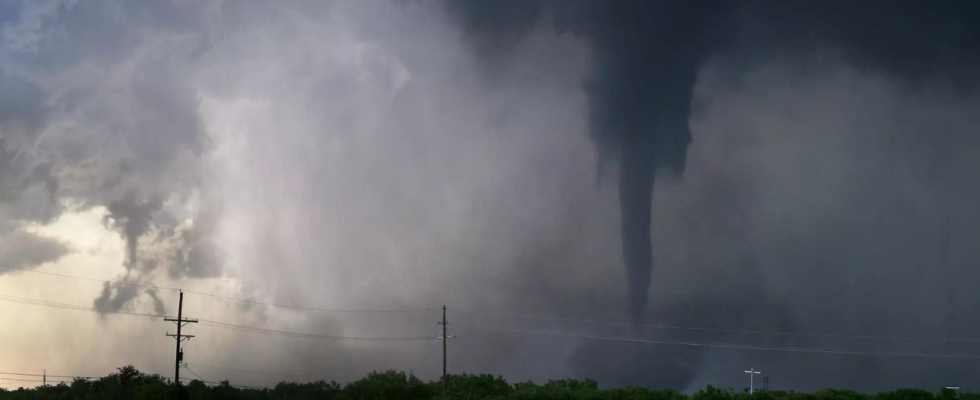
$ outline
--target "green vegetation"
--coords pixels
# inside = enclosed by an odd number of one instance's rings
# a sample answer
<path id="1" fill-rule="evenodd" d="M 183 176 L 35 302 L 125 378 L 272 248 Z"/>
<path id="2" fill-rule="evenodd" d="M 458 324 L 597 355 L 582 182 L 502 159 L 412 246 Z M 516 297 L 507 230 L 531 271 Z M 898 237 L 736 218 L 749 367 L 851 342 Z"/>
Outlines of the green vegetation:
<path id="1" fill-rule="evenodd" d="M 392 371 L 372 373 L 361 379 L 342 385 L 335 382 L 289 383 L 283 382 L 271 388 L 236 387 L 225 381 L 215 385 L 196 380 L 184 385 L 173 385 L 161 376 L 141 373 L 131 366 L 127 366 L 108 376 L 94 380 L 76 379 L 72 382 L 32 389 L 0 390 L 0 400 L 168 400 L 172 399 L 203 400 L 274 400 L 286 399 L 297 400 L 318 399 L 341 400 L 578 400 L 980 400 L 980 394 L 960 393 L 946 389 L 934 394 L 920 389 L 907 389 L 875 394 L 865 394 L 851 391 L 827 389 L 813 393 L 786 391 L 759 391 L 751 395 L 744 391 L 739 392 L 709 386 L 689 396 L 673 390 L 656 390 L 643 387 L 629 387 L 617 389 L 600 389 L 594 380 L 556 380 L 540 385 L 529 382 L 510 385 L 503 378 L 489 375 L 450 375 L 447 394 L 443 397 L 440 382 L 425 382 L 401 372 Z"/>

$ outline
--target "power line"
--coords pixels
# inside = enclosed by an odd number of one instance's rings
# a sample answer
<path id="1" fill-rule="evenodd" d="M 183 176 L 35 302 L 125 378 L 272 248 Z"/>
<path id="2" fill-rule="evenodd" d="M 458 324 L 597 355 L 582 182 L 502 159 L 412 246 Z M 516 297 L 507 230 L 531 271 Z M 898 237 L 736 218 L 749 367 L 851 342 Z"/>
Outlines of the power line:
<path id="1" fill-rule="evenodd" d="M 199 379 L 198 380 L 206 384 L 215 385 L 213 386 L 221 385 L 221 383 L 207 380 L 203 378 L 192 370 L 186 367 L 183 367 L 189 372 Z M 232 385 L 229 381 L 228 385 L 233 387 L 240 388 L 267 388 L 271 386 L 249 386 L 233 384 Z M 196 379 L 188 378 L 181 378 L 182 380 L 193 381 Z"/>
<path id="2" fill-rule="evenodd" d="M 189 293 L 230 301 L 264 306 L 309 311 L 345 313 L 379 314 L 402 313 L 431 312 L 441 310 L 437 308 L 400 309 L 382 310 L 342 309 L 290 305 L 257 301 L 256 300 L 234 297 L 183 289 L 183 291 Z M 148 284 L 98 279 L 85 277 L 74 275 L 63 274 L 0 264 L 0 268 L 5 268 L 46 275 L 104 283 L 174 291 L 179 293 L 182 289 Z"/>
<path id="3" fill-rule="evenodd" d="M 27 379 L 9 378 L 0 378 L 0 380 L 10 381 L 27 382 L 42 382 L 42 380 L 40 379 Z"/>
<path id="4" fill-rule="evenodd" d="M 199 320 L 201 325 L 224 329 L 262 334 L 312 339 L 346 340 L 363 341 L 405 341 L 428 340 L 433 338 L 430 336 L 376 337 L 341 336 L 294 332 L 255 327 L 208 320 Z M 167 316 L 164 315 L 107 310 L 97 308 L 80 306 L 5 295 L 0 294 L 0 301 L 8 301 L 21 304 L 34 305 L 78 311 L 105 313 L 158 318 Z"/>
<path id="5" fill-rule="evenodd" d="M 0 375 L 6 375 L 25 376 L 38 377 L 42 377 L 45 375 L 41 374 L 18 373 L 10 372 L 0 372 Z M 78 376 L 62 375 L 57 375 L 47 374 L 48 377 L 63 378 L 71 378 L 92 379 L 96 379 L 97 377 Z"/>
<path id="6" fill-rule="evenodd" d="M 11 391 L 30 387 L 30 385 L 22 383 L 16 382 L 0 382 L 0 388 L 1 388 L 7 391 Z"/>
<path id="7" fill-rule="evenodd" d="M 441 327 L 440 331 L 437 335 L 433 340 L 431 344 L 427 346 L 422 359 L 418 364 L 418 366 L 414 369 L 421 369 L 428 357 L 428 356 L 432 349 L 441 337 Z"/>
<path id="8" fill-rule="evenodd" d="M 214 382 L 208 381 L 201 377 L 193 371 L 190 369 L 185 367 L 188 371 L 189 372 L 199 379 L 199 380 L 203 382 L 208 383 L 217 384 Z M 187 379 L 189 378 L 184 378 Z"/>
<path id="9" fill-rule="evenodd" d="M 498 327 L 459 325 L 464 327 L 505 332 L 572 337 L 577 338 L 628 342 L 696 347 L 723 348 L 734 349 L 807 353 L 851 355 L 886 356 L 903 357 L 934 358 L 980 359 L 980 355 L 954 354 L 938 354 L 895 352 L 869 352 L 812 348 L 762 346 L 725 343 L 665 340 L 626 337 L 606 335 L 600 335 L 572 332 L 522 329 Z"/>
<path id="10" fill-rule="evenodd" d="M 383 310 L 347 309 L 320 308 L 314 307 L 289 305 L 263 302 L 247 299 L 231 297 L 194 291 L 190 290 L 183 290 L 187 292 L 229 301 L 239 302 L 247 304 L 258 305 L 280 308 L 309 311 L 344 313 L 371 314 L 384 314 L 407 313 L 430 312 L 438 311 L 438 308 L 399 309 Z"/>
<path id="11" fill-rule="evenodd" d="M 258 389 L 266 389 L 276 387 L 274 386 L 259 386 L 245 385 L 231 384 L 229 381 L 228 385 L 239 388 Z M 215 385 L 219 385 L 222 383 L 218 382 L 210 381 L 206 380 L 189 368 L 185 366 L 184 368 L 189 372 L 195 376 L 201 381 L 207 383 Z M 186 380 L 190 380 L 191 379 L 183 378 Z"/>
<path id="12" fill-rule="evenodd" d="M 45 381 L 46 380 L 40 379 L 30 379 L 8 378 L 4 378 L 0 377 L 0 380 L 6 381 L 27 382 L 44 383 Z M 63 383 L 71 383 L 71 381 L 57 380 L 48 380 L 48 382 Z"/>
<path id="13" fill-rule="evenodd" d="M 85 277 L 74 275 L 62 274 L 53 272 L 41 271 L 39 270 L 0 264 L 0 268 L 4 268 L 46 275 L 83 280 L 88 281 L 113 284 L 118 285 L 130 286 L 177 291 L 180 289 L 159 286 L 150 284 L 142 284 L 138 283 L 98 279 Z"/>
<path id="14" fill-rule="evenodd" d="M 709 332 L 787 336 L 887 340 L 958 342 L 980 343 L 980 339 L 969 339 L 875 335 L 817 333 L 709 328 L 659 324 L 644 324 L 616 321 L 583 319 L 509 313 L 489 313 L 493 315 L 530 319 L 548 320 L 592 324 L 603 325 L 623 326 Z M 397 313 L 432 312 L 442 310 L 438 308 L 399 309 L 381 310 L 342 309 L 301 306 L 264 302 L 191 290 L 182 291 L 223 300 L 263 306 L 308 311 L 347 313 L 364 313 L 369 314 L 380 313 L 384 314 Z M 178 292 L 182 289 L 155 285 L 99 279 L 37 270 L 0 264 L 0 268 L 4 268 L 60 277 L 84 280 L 95 282 L 168 290 Z M 100 310 L 98 312 L 118 314 L 136 314 L 118 311 Z M 145 314 L 141 316 L 161 317 L 159 315 Z"/>
<path id="15" fill-rule="evenodd" d="M 980 343 L 980 339 L 964 339 L 929 337 L 915 337 L 872 335 L 791 332 L 758 330 L 745 330 L 695 327 L 659 324 L 644 324 L 616 321 L 580 319 L 508 313 L 486 313 L 486 314 L 510 317 L 582 323 L 588 324 L 622 326 L 642 328 L 653 328 L 709 332 L 775 335 L 809 337 L 819 337 L 888 340 L 927 341 L 956 342 L 971 342 Z"/>
<path id="16" fill-rule="evenodd" d="M 382 341 L 386 342 L 395 341 L 407 341 L 430 340 L 433 336 L 415 336 L 393 337 L 368 337 L 328 335 L 274 330 L 263 328 L 246 326 L 207 320 L 200 320 L 200 325 L 224 329 L 268 335 L 313 339 L 342 340 L 365 341 Z"/>
<path id="17" fill-rule="evenodd" d="M 0 372 L 0 375 L 9 375 L 31 377 L 44 377 L 45 375 L 48 377 L 62 378 L 83 379 L 101 379 L 104 377 L 89 376 L 67 375 L 38 374 L 34 373 L 16 372 Z M 163 378 L 169 379 L 172 377 L 168 377 L 157 374 L 151 374 L 153 375 L 157 375 Z M 8 378 L 0 377 L 0 379 L 10 380 L 14 378 Z M 107 376 L 114 374 L 115 373 L 111 373 Z M 43 380 L 37 380 L 42 382 Z M 69 382 L 68 380 L 63 382 Z M 55 382 L 60 382 L 56 380 Z"/>
<path id="18" fill-rule="evenodd" d="M 41 300 L 25 298 L 0 294 L 0 301 L 4 301 L 22 304 L 43 306 L 48 307 L 80 311 L 96 312 L 99 313 L 125 315 L 156 318 L 165 317 L 165 315 L 112 310 L 74 305 L 69 304 L 52 302 Z"/>
<path id="19" fill-rule="evenodd" d="M 352 376 L 336 375 L 328 375 L 324 376 L 311 374 L 304 374 L 288 373 L 264 371 L 251 370 L 231 368 L 227 367 L 193 363 L 185 363 L 188 365 L 207 368 L 224 370 L 228 371 L 258 374 L 277 376 L 298 376 L 312 378 L 343 378 L 347 379 L 356 378 Z"/>
<path id="20" fill-rule="evenodd" d="M 593 335 L 581 333 L 555 331 L 527 330 L 512 328 L 505 328 L 459 325 L 463 327 L 469 327 L 479 329 L 526 333 L 569 336 L 582 338 L 601 339 L 659 344 L 760 350 L 841 354 L 897 356 L 921 357 L 960 358 L 980 358 L 979 356 L 948 354 L 931 354 L 888 352 L 880 352 L 874 353 L 843 350 L 830 350 L 807 348 L 774 347 L 705 342 L 693 342 L 632 338 L 604 335 Z M 201 325 L 223 329 L 260 334 L 313 339 L 369 341 L 403 341 L 430 340 L 432 336 L 377 337 L 336 336 L 275 330 L 226 323 L 215 321 L 201 320 Z M 159 318 L 165 315 L 118 311 L 51 302 L 5 295 L 0 295 L 0 301 L 6 301 L 23 304 L 34 305 L 80 311 Z"/>
<path id="21" fill-rule="evenodd" d="M 935 354 L 892 352 L 865 352 L 846 350 L 836 350 L 812 348 L 777 347 L 708 342 L 661 340 L 590 334 L 573 332 L 534 330 L 511 328 L 460 325 L 461 327 L 519 333 L 526 333 L 544 335 L 554 335 L 571 337 L 657 344 L 740 349 L 752 350 L 861 355 L 910 357 L 980 359 L 980 356 L 953 354 Z M 432 336 L 376 337 L 340 336 L 293 332 L 246 326 L 213 321 L 201 320 L 201 325 L 224 329 L 260 334 L 312 339 L 368 341 L 402 341 L 431 340 Z M 146 317 L 163 317 L 163 315 L 108 310 L 4 295 L 0 295 L 0 300 L 30 305 L 35 305 L 72 310 Z"/>
<path id="22" fill-rule="evenodd" d="M 570 332 L 477 326 L 473 328 L 508 332 L 566 336 L 572 337 L 658 344 L 773 351 L 886 356 L 941 358 L 965 358 L 974 359 L 980 356 L 955 354 L 933 354 L 898 352 L 869 352 L 790 347 L 777 347 L 721 343 L 648 339 Z M 668 325 L 636 324 L 632 323 L 512 314 L 497 314 L 508 316 L 596 324 L 675 329 L 719 332 L 824 337 L 901 340 L 978 342 L 980 340 L 860 335 L 829 334 L 700 328 Z M 212 321 L 201 321 L 202 325 L 218 328 L 261 334 L 312 339 L 369 341 L 401 341 L 430 340 L 432 336 L 374 337 L 340 336 L 284 331 Z M 158 318 L 165 315 L 102 309 L 6 295 L 0 295 L 0 301 L 80 311 Z M 215 295 L 199 292 L 191 292 L 197 294 L 230 300 L 287 308 L 296 308 L 321 311 L 368 312 L 363 310 L 339 310 L 286 306 Z M 116 284 L 124 284 L 162 289 L 172 289 L 159 286 L 100 280 L 0 265 L 2 267 L 65 277 Z M 387 310 L 377 312 L 401 312 L 409 310 Z M 77 378 L 70 376 L 50 376 L 55 377 Z M 26 374 L 23 376 L 41 376 Z"/>

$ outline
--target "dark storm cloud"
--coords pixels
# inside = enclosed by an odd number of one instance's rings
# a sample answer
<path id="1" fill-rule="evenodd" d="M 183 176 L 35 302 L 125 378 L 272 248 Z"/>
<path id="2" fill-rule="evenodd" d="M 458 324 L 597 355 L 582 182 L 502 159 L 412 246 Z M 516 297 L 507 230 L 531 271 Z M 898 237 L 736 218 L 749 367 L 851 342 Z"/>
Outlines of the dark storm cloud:
<path id="1" fill-rule="evenodd" d="M 197 96 L 188 79 L 189 63 L 209 42 L 208 34 L 200 29 L 208 4 L 86 2 L 82 3 L 53 1 L 12 3 L 1 28 L 5 45 L 0 52 L 3 70 L 0 94 L 0 210 L 6 223 L 48 223 L 62 213 L 65 200 L 81 208 L 106 207 L 105 225 L 118 231 L 126 242 L 124 266 L 129 280 L 131 273 L 148 274 L 159 263 L 146 261 L 140 271 L 140 241 L 151 242 L 167 236 L 150 232 L 173 229 L 182 221 L 163 205 L 168 202 L 182 204 L 189 196 L 204 189 L 199 180 L 199 159 L 207 150 L 207 139 L 200 125 Z M 211 259 L 201 271 L 187 265 L 204 265 L 202 251 L 194 245 L 206 239 L 194 238 L 194 242 L 168 241 L 169 246 L 185 244 L 189 247 L 170 250 L 190 254 L 191 263 L 181 259 L 184 277 L 215 276 L 220 269 Z M 103 306 L 118 308 L 140 293 L 126 293 L 108 301 L 97 300 Z M 210 234 L 198 229 L 196 235 Z"/>
<path id="2" fill-rule="evenodd" d="M 710 297 L 715 309 L 694 306 L 678 324 L 704 324 L 794 331 L 961 338 L 974 336 L 978 326 L 955 316 L 977 300 L 955 282 L 976 279 L 969 244 L 953 239 L 944 251 L 943 236 L 963 239 L 973 234 L 967 223 L 946 223 L 953 214 L 961 221 L 975 221 L 978 214 L 963 202 L 978 196 L 968 177 L 977 166 L 971 155 L 980 145 L 970 127 L 977 98 L 964 99 L 932 86 L 913 87 L 886 74 L 869 75 L 845 59 L 813 56 L 800 60 L 786 60 L 752 69 L 738 88 L 728 87 L 724 63 L 711 64 L 698 90 L 713 97 L 711 110 L 693 123 L 696 139 L 690 155 L 694 160 L 685 185 L 690 196 L 664 205 L 696 218 L 698 229 L 666 246 L 693 246 L 704 253 L 679 266 L 706 278 L 682 284 L 699 291 L 670 306 L 687 311 L 685 302 Z M 816 373 L 843 386 L 873 390 L 911 384 L 929 387 L 970 374 L 971 368 L 951 360 L 931 359 L 918 363 L 920 379 L 910 363 L 875 357 L 855 357 L 831 361 L 829 357 L 816 357 L 841 366 L 826 372 L 803 357 L 746 354 L 744 360 L 781 373 L 787 385 L 815 388 L 805 377 Z M 939 352 L 971 352 L 976 349 L 960 344 L 941 350 L 938 342 L 795 340 L 783 337 L 771 340 L 789 345 L 849 346 L 863 351 L 900 349 Z M 702 386 L 734 367 L 721 350 L 708 354 L 692 387 Z M 946 251 L 958 260 L 942 262 Z M 749 338 L 732 335 L 725 339 L 741 341 Z M 945 297 L 951 294 L 959 299 L 950 304 Z M 684 276 L 672 274 L 674 286 Z M 677 216 L 668 214 L 663 219 L 676 221 Z M 654 285 L 654 292 L 671 289 Z M 798 67 L 813 62 L 807 71 Z"/>
<path id="3" fill-rule="evenodd" d="M 611 157 L 619 160 L 624 263 L 630 273 L 631 302 L 635 312 L 643 311 L 652 263 L 649 234 L 651 193 L 657 169 L 682 172 L 690 136 L 688 124 L 697 74 L 710 51 L 731 46 L 750 53 L 771 52 L 760 56 L 781 56 L 785 53 L 804 54 L 825 45 L 844 52 L 853 63 L 915 79 L 935 78 L 938 73 L 955 82 L 976 78 L 975 68 L 980 57 L 975 49 L 980 45 L 980 28 L 970 22 L 980 15 L 980 5 L 967 1 L 929 4 L 919 1 L 841 3 L 807 2 L 796 4 L 763 1 L 747 2 L 737 9 L 726 1 L 658 2 L 624 0 L 563 2 L 525 1 L 505 2 L 447 1 L 450 12 L 463 22 L 467 33 L 483 51 L 481 43 L 512 43 L 519 38 L 540 14 L 550 15 L 559 29 L 567 29 L 586 38 L 593 47 L 593 75 L 585 81 L 585 91 L 589 96 L 592 135 L 600 154 L 600 170 L 604 159 Z M 745 42 L 733 42 L 735 22 L 747 22 L 740 30 Z M 546 14 L 540 9 L 550 6 Z"/>
<path id="4" fill-rule="evenodd" d="M 218 82 L 238 90 L 219 92 L 242 124 L 250 144 L 241 147 L 246 164 L 236 212 L 250 215 L 251 239 L 241 246 L 249 276 L 286 303 L 331 298 L 350 307 L 449 304 L 455 328 L 468 342 L 451 351 L 451 368 L 541 380 L 568 376 L 595 377 L 605 385 L 642 384 L 683 388 L 687 384 L 742 385 L 739 373 L 749 362 L 781 370 L 780 382 L 811 388 L 820 385 L 873 388 L 907 382 L 914 369 L 871 357 L 862 360 L 733 352 L 496 335 L 472 328 L 478 323 L 522 324 L 569 330 L 601 330 L 591 326 L 490 318 L 480 308 L 519 313 L 626 321 L 617 231 L 606 193 L 594 190 L 594 148 L 584 127 L 589 108 L 580 80 L 596 80 L 582 64 L 586 25 L 576 25 L 578 36 L 557 34 L 551 25 L 519 17 L 523 40 L 478 38 L 476 29 L 464 30 L 464 45 L 490 43 L 490 53 L 475 58 L 500 75 L 484 88 L 471 59 L 459 53 L 454 36 L 415 8 L 394 16 L 376 5 L 350 19 L 372 28 L 358 33 L 374 40 L 358 48 L 356 68 L 332 58 L 319 59 L 324 75 L 291 65 L 306 65 L 304 42 L 343 37 L 322 23 L 323 33 L 304 28 L 264 37 L 279 45 L 238 39 L 222 51 L 281 61 L 275 67 L 254 72 L 246 62 L 228 61 L 215 69 Z M 886 134 L 911 121 L 923 128 L 936 122 L 934 99 L 900 91 L 888 92 L 889 85 L 855 78 L 852 61 L 816 63 L 843 76 L 793 73 L 796 66 L 771 54 L 740 61 L 745 97 L 731 93 L 732 72 L 724 60 L 741 40 L 715 48 L 699 65 L 693 89 L 701 102 L 697 116 L 675 124 L 697 123 L 690 152 L 684 183 L 664 185 L 651 199 L 663 212 L 651 221 L 658 240 L 658 261 L 646 319 L 663 323 L 717 328 L 828 332 L 910 332 L 933 335 L 928 322 L 896 322 L 911 315 L 929 322 L 927 306 L 902 310 L 881 305 L 900 300 L 894 291 L 876 288 L 870 271 L 893 271 L 902 288 L 916 294 L 910 255 L 929 250 L 929 233 L 914 234 L 928 216 L 921 211 L 900 228 L 877 225 L 910 212 L 900 205 L 874 211 L 873 204 L 904 193 L 890 185 L 917 193 L 923 189 L 900 173 L 879 183 L 879 158 L 855 166 L 858 154 L 889 142 Z M 695 337 L 707 341 L 762 341 L 769 345 L 838 345 L 833 343 L 716 334 Z M 610 328 L 603 333 L 693 339 L 690 333 Z M 353 331 L 364 325 L 417 332 L 415 323 L 361 323 L 354 318 L 340 320 Z M 903 243 L 904 252 L 875 262 L 887 242 Z M 845 217 L 867 216 L 873 210 L 880 218 L 856 228 Z M 900 153 L 903 167 L 925 162 L 923 154 Z M 899 143 L 923 143 L 928 137 L 902 134 Z M 895 350 L 888 345 L 843 343 L 857 348 Z M 242 105 L 228 92 L 266 102 Z M 599 154 L 621 163 L 614 145 Z M 706 65 L 718 76 L 709 83 L 700 78 Z M 965 106 L 958 105 L 955 127 L 962 127 Z M 551 6 L 521 11 L 544 17 Z M 924 375 L 913 382 L 934 383 L 939 375 Z M 397 86 L 401 68 L 411 76 L 403 86 Z M 733 39 L 747 28 L 726 26 Z M 854 152 L 852 138 L 863 138 L 862 151 Z M 271 12 L 269 27 L 287 19 Z M 831 373 L 820 369 L 827 364 L 843 365 Z M 908 108 L 894 100 L 910 95 Z M 820 60 L 816 56 L 800 59 L 800 65 Z M 314 356 L 295 349 L 297 360 Z M 862 186 L 888 189 L 850 192 Z M 808 375 L 828 378 L 807 384 Z M 861 254 L 861 242 L 875 249 Z M 972 146 L 960 137 L 957 147 Z"/>
<path id="5" fill-rule="evenodd" d="M 6 137 L 13 137 L 24 138 L 36 136 L 45 116 L 45 110 L 43 106 L 43 94 L 39 88 L 22 78 L 3 73 L 0 82 L 0 124 Z"/>
<path id="6" fill-rule="evenodd" d="M 31 157 L 30 150 L 35 144 L 47 114 L 43 102 L 43 95 L 40 89 L 25 79 L 5 73 L 0 69 L 0 217 L 0 232 L 12 229 L 10 225 L 22 221 L 49 222 L 61 212 L 61 205 L 55 200 L 58 189 L 58 181 L 52 174 L 53 163 L 48 159 Z"/>
<path id="7" fill-rule="evenodd" d="M 114 280 L 145 285 L 163 272 L 170 278 L 224 277 L 195 283 L 198 290 L 277 303 L 356 309 L 450 307 L 450 370 L 503 374 L 513 381 L 592 376 L 604 386 L 635 384 L 676 387 L 741 386 L 744 367 L 771 369 L 778 388 L 924 386 L 975 375 L 977 367 L 955 362 L 701 349 L 498 333 L 475 328 L 484 324 L 687 340 L 891 351 L 970 351 L 969 345 L 794 338 L 612 326 L 500 316 L 497 312 L 628 322 L 645 305 L 643 317 L 651 322 L 728 329 L 971 337 L 980 330 L 967 316 L 978 300 L 970 288 L 977 259 L 968 239 L 977 237 L 975 103 L 950 97 L 937 82 L 972 70 L 929 60 L 970 60 L 968 3 L 945 3 L 928 11 L 911 2 L 819 3 L 736 2 L 733 9 L 716 2 L 534 1 L 346 1 L 303 2 L 28 2 L 3 15 L 1 114 L 0 212 L 5 232 L 51 221 L 62 213 L 61 199 L 107 208 L 105 224 L 126 239 L 125 274 Z M 359 374 L 373 368 L 412 368 L 426 379 L 438 377 L 438 344 L 326 343 L 209 329 L 188 351 L 190 358 L 227 366 L 261 359 L 272 370 Z M 299 332 L 373 336 L 434 334 L 439 312 L 390 316 L 296 312 L 188 295 L 186 315 Z M 175 304 L 172 294 L 106 284 L 95 303 L 99 308 L 156 309 Z M 171 353 L 151 357 L 143 341 L 122 344 L 113 332 L 90 339 L 111 341 L 102 368 L 143 360 L 165 364 Z M 609 173 L 620 172 L 622 198 L 604 182 L 596 190 L 597 159 Z M 624 296 L 622 258 L 630 259 L 632 293 Z M 75 370 L 92 364 L 81 349 L 78 357 L 61 357 Z M 661 179 L 652 193 L 653 178 L 684 170 L 684 181 Z M 213 375 L 247 383 L 255 376 Z M 895 32 L 910 25 L 933 33 Z M 896 58 L 902 48 L 918 58 Z M 654 244 L 658 268 L 649 268 Z"/>
<path id="8" fill-rule="evenodd" d="M 652 265 L 650 235 L 652 193 L 654 177 L 663 172 L 683 172 L 691 139 L 690 123 L 703 115 L 692 116 L 692 107 L 709 108 L 711 97 L 695 98 L 694 93 L 705 65 L 714 61 L 715 82 L 740 82 L 748 71 L 772 63 L 798 66 L 800 73 L 790 79 L 822 79 L 829 69 L 861 71 L 869 76 L 888 76 L 927 92 L 970 94 L 980 67 L 980 25 L 980 6 L 971 1 L 937 2 L 907 1 L 835 2 L 738 2 L 564 1 L 489 2 L 445 0 L 449 14 L 462 24 L 464 36 L 483 57 L 500 63 L 500 48 L 512 47 L 539 18 L 582 38 L 592 46 L 592 71 L 582 85 L 589 98 L 591 136 L 598 152 L 600 175 L 608 160 L 618 165 L 623 255 L 634 319 L 644 313 Z M 718 200 L 697 211 L 701 220 L 714 227 L 713 238 L 700 238 L 705 258 L 728 255 L 713 261 L 748 275 L 730 275 L 711 284 L 721 291 L 707 300 L 693 294 L 681 303 L 660 295 L 647 317 L 689 325 L 709 320 L 727 326 L 766 326 L 784 330 L 799 327 L 793 308 L 800 305 L 753 289 L 752 278 L 762 279 L 752 239 L 742 239 L 730 249 L 731 236 L 741 236 L 754 219 L 743 210 L 752 202 L 752 189 L 715 180 L 708 188 Z M 682 351 L 660 356 L 671 361 L 649 363 L 652 356 L 629 352 L 615 353 L 600 346 L 579 359 L 591 375 L 598 374 L 619 382 L 656 382 L 680 388 L 703 366 L 696 363 L 700 351 Z M 951 125 L 915 139 L 927 144 L 920 154 L 892 153 L 890 163 L 924 166 L 917 174 L 932 171 L 936 179 L 952 180 L 937 164 L 950 153 L 950 143 L 974 144 L 960 136 L 961 125 Z M 825 258 L 843 243 L 813 242 L 806 247 L 792 242 L 766 251 L 779 253 L 798 249 L 790 270 L 828 278 L 816 291 L 827 293 L 834 284 L 835 268 L 826 267 L 824 273 L 807 270 L 801 259 Z M 878 311 L 875 324 L 866 321 L 862 329 L 889 329 L 884 318 L 894 318 L 894 314 Z M 914 226 L 921 216 L 898 207 L 888 212 Z M 878 168 L 878 155 L 889 149 L 871 150 L 865 172 Z M 755 304 L 765 305 L 769 314 L 764 318 L 753 316 Z M 815 326 L 832 326 L 833 315 L 824 315 Z M 929 121 L 929 115 L 905 114 L 906 120 Z M 876 232 L 884 242 L 902 240 L 885 232 Z M 660 291 L 680 284 L 676 282 L 653 283 Z M 936 188 L 939 198 L 953 195 L 948 188 Z M 662 209 L 665 219 L 673 220 L 676 209 Z M 843 305 L 823 299 L 828 311 Z M 878 129 L 873 115 L 868 115 L 869 130 Z M 679 239 L 660 236 L 658 240 L 675 245 Z M 850 147 L 833 145 L 834 152 L 852 151 Z M 602 367 L 602 359 L 624 368 Z M 749 134 L 732 128 L 733 138 Z M 654 367 L 656 379 L 642 376 Z M 905 271 L 893 270 L 894 275 L 904 277 Z M 852 135 L 872 136 L 871 131 Z M 876 197 L 864 192 L 865 200 Z M 728 179 L 746 179 L 735 174 Z M 830 54 L 821 61 L 819 54 Z"/>
<path id="9" fill-rule="evenodd" d="M 799 55 L 828 48 L 843 54 L 844 58 L 858 67 L 869 72 L 884 72 L 917 82 L 939 79 L 951 84 L 977 83 L 976 67 L 980 60 L 980 54 L 975 50 L 980 43 L 980 29 L 975 22 L 980 13 L 980 5 L 973 1 L 959 0 L 936 2 L 909 0 L 888 1 L 872 0 L 852 3 L 809 1 L 792 4 L 783 2 L 751 1 L 741 3 L 736 16 L 741 22 L 741 41 L 735 46 L 736 50 L 744 53 L 764 56 Z"/>
<path id="10" fill-rule="evenodd" d="M 447 1 L 448 10 L 455 18 L 459 19 L 466 34 L 467 38 L 482 56 L 501 56 L 503 52 L 511 49 L 535 26 L 543 11 L 543 6 L 540 1 L 502 0 L 490 4 L 477 0 Z"/>

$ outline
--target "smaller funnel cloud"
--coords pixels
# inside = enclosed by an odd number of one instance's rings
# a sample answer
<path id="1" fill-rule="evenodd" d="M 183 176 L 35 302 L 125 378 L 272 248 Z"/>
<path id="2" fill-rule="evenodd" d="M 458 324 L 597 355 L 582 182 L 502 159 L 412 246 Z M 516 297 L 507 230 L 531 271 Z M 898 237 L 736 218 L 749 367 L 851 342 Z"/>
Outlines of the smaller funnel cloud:
<path id="1" fill-rule="evenodd" d="M 161 211 L 162 201 L 157 198 L 140 198 L 134 191 L 130 191 L 120 199 L 107 204 L 107 213 L 104 217 L 103 222 L 108 228 L 118 231 L 125 242 L 125 258 L 123 262 L 126 272 L 121 278 L 122 282 L 133 284 L 141 283 L 141 278 L 146 277 L 154 265 L 153 263 L 143 263 L 141 268 L 139 253 L 139 240 L 153 229 L 154 216 Z M 140 296 L 140 287 L 133 285 L 123 285 L 111 284 L 107 282 L 103 284 L 103 289 L 98 297 L 94 301 L 94 307 L 101 310 L 119 310 Z M 147 292 L 154 302 L 157 312 L 162 314 L 162 303 L 157 297 L 155 292 Z"/>
<path id="2" fill-rule="evenodd" d="M 153 283 L 156 267 L 165 267 L 171 278 L 207 278 L 221 274 L 210 237 L 214 223 L 200 220 L 216 202 L 201 179 L 202 159 L 209 154 L 209 142 L 198 112 L 199 101 L 191 67 L 208 47 L 209 37 L 200 29 L 205 21 L 200 16 L 210 5 L 202 3 L 188 4 L 166 1 L 144 5 L 124 5 L 98 1 L 84 4 L 68 1 L 51 1 L 39 6 L 30 2 L 10 2 L 0 14 L 0 60 L 0 208 L 0 232 L 23 230 L 28 224 L 49 224 L 63 214 L 96 208 L 105 210 L 104 227 L 119 233 L 124 242 L 122 272 L 115 280 L 133 283 Z M 113 310 L 131 306 L 133 299 L 155 297 L 147 291 L 107 287 L 95 301 L 98 307 Z M 37 248 L 24 265 L 54 260 L 73 250 L 34 240 Z M 184 32 L 185 34 L 157 41 L 163 32 Z M 118 34 L 138 27 L 153 27 L 138 34 Z M 0 242 L 15 244 L 12 238 L 3 238 Z M 66 31 L 72 40 L 63 40 Z"/>
<path id="3" fill-rule="evenodd" d="M 121 199 L 110 203 L 107 208 L 108 212 L 104 219 L 106 225 L 119 231 L 126 243 L 126 257 L 124 265 L 128 271 L 132 271 L 137 267 L 138 261 L 137 251 L 139 238 L 149 231 L 154 218 L 154 214 L 160 211 L 162 203 L 158 198 L 138 199 L 134 192 L 129 192 Z"/>
<path id="4" fill-rule="evenodd" d="M 118 200 L 109 203 L 103 221 L 107 228 L 117 231 L 125 242 L 124 274 L 119 278 L 122 282 L 134 284 L 151 284 L 154 278 L 153 273 L 160 266 L 166 267 L 168 277 L 175 280 L 183 278 L 210 278 L 220 276 L 220 251 L 211 236 L 215 233 L 217 214 L 210 208 L 202 209 L 193 219 L 183 222 L 176 221 L 164 212 L 164 203 L 159 196 L 140 196 L 134 191 L 129 191 Z M 156 310 L 161 313 L 164 308 L 155 290 L 129 285 L 114 285 L 106 283 L 98 299 L 94 301 L 96 308 L 108 310 L 120 310 L 132 301 L 144 294 L 150 297 Z"/>

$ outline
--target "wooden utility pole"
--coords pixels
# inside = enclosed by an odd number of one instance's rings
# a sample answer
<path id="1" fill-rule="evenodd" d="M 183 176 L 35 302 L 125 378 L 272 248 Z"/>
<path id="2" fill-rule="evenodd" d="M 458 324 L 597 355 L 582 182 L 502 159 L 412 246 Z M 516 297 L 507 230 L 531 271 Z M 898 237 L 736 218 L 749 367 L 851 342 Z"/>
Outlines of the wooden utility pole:
<path id="1" fill-rule="evenodd" d="M 176 338 L 175 365 L 174 382 L 180 384 L 179 375 L 180 366 L 183 359 L 183 353 L 181 349 L 181 343 L 194 337 L 194 335 L 183 335 L 181 332 L 181 328 L 188 323 L 196 323 L 199 321 L 194 318 L 183 318 L 182 314 L 183 292 L 181 291 L 179 296 L 178 315 L 177 319 L 171 318 L 166 318 L 163 320 L 168 321 L 175 322 L 177 327 L 177 333 L 173 334 L 167 333 L 166 336 L 172 337 Z"/>
<path id="2" fill-rule="evenodd" d="M 444 304 L 443 309 L 442 329 L 443 349 L 443 364 L 442 383 L 443 395 L 446 396 L 447 386 L 447 356 L 448 328 L 447 330 L 448 323 L 446 315 L 446 307 Z"/>

